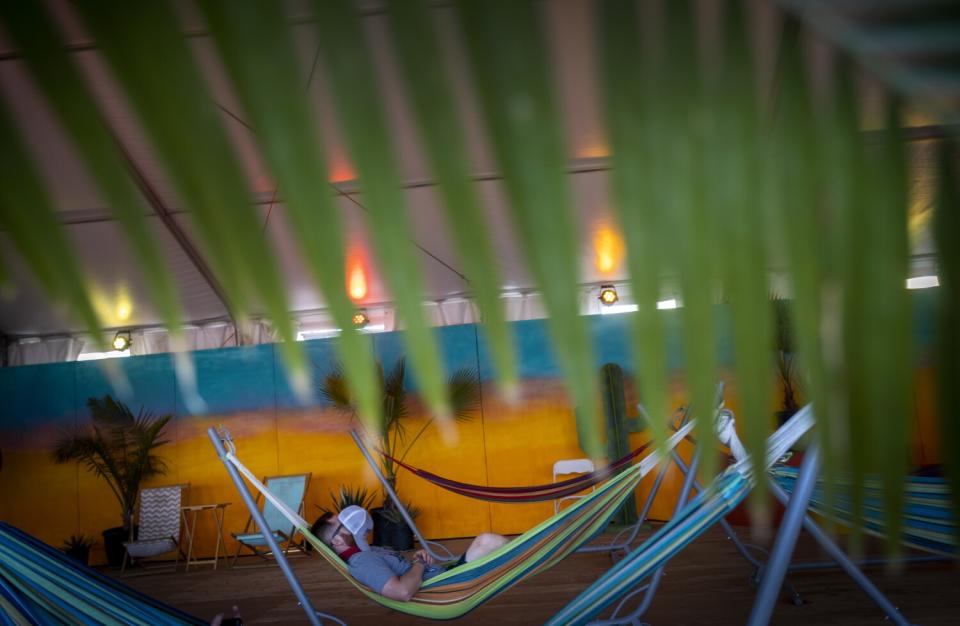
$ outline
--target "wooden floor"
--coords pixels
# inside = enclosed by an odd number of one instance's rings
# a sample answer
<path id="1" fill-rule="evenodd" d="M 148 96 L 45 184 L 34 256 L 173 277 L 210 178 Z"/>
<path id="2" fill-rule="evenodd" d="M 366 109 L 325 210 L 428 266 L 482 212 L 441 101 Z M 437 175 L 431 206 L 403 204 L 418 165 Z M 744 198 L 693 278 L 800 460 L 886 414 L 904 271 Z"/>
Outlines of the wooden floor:
<path id="1" fill-rule="evenodd" d="M 755 590 L 749 584 L 751 568 L 741 559 L 720 529 L 715 527 L 669 563 L 662 584 L 644 620 L 652 624 L 744 624 L 751 608 Z M 125 583 L 199 617 L 210 617 L 224 610 L 229 617 L 231 605 L 239 605 L 245 624 L 308 624 L 277 566 L 212 571 L 208 566 L 188 573 L 153 573 L 123 577 Z M 602 554 L 574 554 L 553 569 L 513 587 L 459 620 L 465 624 L 541 624 L 610 567 L 610 558 Z M 888 574 L 881 568 L 867 569 L 868 575 L 912 623 L 929 626 L 960 624 L 960 568 L 954 563 L 909 564 L 900 574 Z M 882 624 L 884 616 L 860 590 L 838 569 L 792 574 L 790 579 L 802 596 L 805 604 L 796 607 L 782 598 L 771 623 L 787 625 Z M 389 611 L 366 599 L 319 557 L 290 558 L 292 566 L 316 608 L 334 615 L 351 625 L 376 624 L 427 624 L 432 622 Z M 806 558 L 822 556 L 813 542 L 804 535 L 798 548 L 798 555 Z M 466 544 L 464 540 L 447 542 L 458 548 Z"/>

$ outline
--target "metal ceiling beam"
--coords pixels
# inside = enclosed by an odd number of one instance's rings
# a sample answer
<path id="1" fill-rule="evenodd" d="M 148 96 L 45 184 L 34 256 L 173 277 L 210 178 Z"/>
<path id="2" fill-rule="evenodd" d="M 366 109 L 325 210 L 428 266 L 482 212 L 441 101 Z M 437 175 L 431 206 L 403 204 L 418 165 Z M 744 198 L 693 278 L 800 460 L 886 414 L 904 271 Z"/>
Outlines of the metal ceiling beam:
<path id="1" fill-rule="evenodd" d="M 135 183 L 150 206 L 194 266 L 223 305 L 227 315 L 232 317 L 230 308 L 224 290 L 207 263 L 181 226 L 176 220 L 173 213 L 167 208 L 159 195 L 120 142 L 116 139 L 116 144 L 128 166 Z"/>

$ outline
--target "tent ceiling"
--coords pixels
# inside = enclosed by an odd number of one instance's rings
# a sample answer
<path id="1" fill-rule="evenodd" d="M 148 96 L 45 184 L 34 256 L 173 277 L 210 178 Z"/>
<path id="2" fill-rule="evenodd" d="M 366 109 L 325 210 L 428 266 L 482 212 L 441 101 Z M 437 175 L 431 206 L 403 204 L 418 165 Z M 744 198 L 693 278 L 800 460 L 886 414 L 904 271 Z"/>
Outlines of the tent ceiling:
<path id="1" fill-rule="evenodd" d="M 0 96 L 8 102 L 43 173 L 47 187 L 93 287 L 102 296 L 106 322 L 112 327 L 153 325 L 160 321 L 140 283 L 134 260 L 95 185 L 6 36 L 0 30 Z M 597 93 L 595 28 L 589 3 L 571 0 L 543 4 L 570 165 L 568 179 L 578 216 L 581 238 L 580 283 L 626 279 L 622 263 L 604 272 L 597 268 L 595 243 L 600 233 L 613 228 L 605 171 L 607 150 Z M 179 243 L 159 217 L 151 221 L 179 285 L 188 320 L 198 321 L 227 315 L 226 307 L 206 277 L 202 250 L 191 256 L 192 224 L 131 111 L 89 37 L 65 0 L 51 2 L 62 24 L 65 42 L 82 68 L 104 114 L 135 171 L 156 197 L 144 197 L 143 210 L 152 215 L 168 211 L 190 241 Z M 391 55 L 386 20 L 378 2 L 359 2 L 377 67 L 414 233 L 412 244 L 420 247 L 428 301 L 470 292 L 469 277 L 463 277 L 460 260 L 447 232 L 396 64 Z M 299 259 L 284 217 L 283 190 L 278 190 L 257 150 L 254 129 L 249 126 L 195 8 L 188 0 L 177 4 L 187 36 L 247 176 L 251 198 L 261 209 L 264 225 L 286 279 L 291 311 L 312 311 L 325 306 Z M 385 303 L 391 298 L 380 278 L 365 231 L 363 202 L 333 113 L 308 2 L 288 3 L 288 14 L 294 24 L 305 90 L 314 109 L 327 161 L 325 175 L 341 212 L 352 259 L 365 265 L 371 288 L 363 303 Z M 453 81 L 466 129 L 467 147 L 478 190 L 488 212 L 505 289 L 523 289 L 532 285 L 509 223 L 503 195 L 484 133 L 450 6 L 439 2 L 433 11 L 448 55 L 439 61 Z M 11 253 L 5 252 L 2 259 L 11 269 L 15 293 L 0 302 L 0 333 L 11 335 L 52 334 L 78 331 L 80 327 L 55 310 Z M 777 11 L 766 2 L 754 1 L 758 45 L 773 50 L 777 36 Z M 765 80 L 771 75 L 773 53 L 759 55 Z M 122 318 L 115 315 L 122 297 L 129 299 L 129 315 Z M 12 250 L 0 232 L 3 250 Z"/>

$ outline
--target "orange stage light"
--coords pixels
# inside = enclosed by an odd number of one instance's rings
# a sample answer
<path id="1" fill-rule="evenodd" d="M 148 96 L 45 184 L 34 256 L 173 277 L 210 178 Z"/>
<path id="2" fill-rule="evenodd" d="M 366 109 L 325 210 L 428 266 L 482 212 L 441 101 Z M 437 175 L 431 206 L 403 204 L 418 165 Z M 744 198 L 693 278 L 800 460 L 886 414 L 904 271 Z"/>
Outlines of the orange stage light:
<path id="1" fill-rule="evenodd" d="M 348 293 L 351 299 L 358 301 L 366 297 L 368 290 L 368 286 L 366 274 L 362 265 L 358 262 L 355 262 L 349 271 L 348 280 Z"/>
<path id="2" fill-rule="evenodd" d="M 595 259 L 595 265 L 598 271 L 604 274 L 609 274 L 617 270 L 622 260 L 624 253 L 624 246 L 620 235 L 610 227 L 602 226 L 596 232 L 594 237 Z"/>

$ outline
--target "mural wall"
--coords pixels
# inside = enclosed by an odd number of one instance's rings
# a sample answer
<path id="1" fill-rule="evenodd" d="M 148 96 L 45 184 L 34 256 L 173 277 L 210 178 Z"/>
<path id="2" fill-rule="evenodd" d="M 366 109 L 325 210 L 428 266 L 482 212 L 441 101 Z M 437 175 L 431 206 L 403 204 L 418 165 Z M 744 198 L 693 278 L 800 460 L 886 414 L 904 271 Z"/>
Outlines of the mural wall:
<path id="1" fill-rule="evenodd" d="M 236 442 L 238 455 L 255 474 L 263 476 L 304 472 L 313 473 L 305 504 L 305 517 L 312 522 L 331 501 L 331 493 L 343 485 L 376 488 L 377 482 L 347 434 L 354 423 L 319 397 L 309 406 L 299 406 L 287 384 L 273 344 L 195 352 L 199 393 L 207 405 L 202 414 L 191 414 L 180 399 L 169 354 L 117 359 L 134 389 L 129 407 L 174 416 L 165 433 L 170 443 L 158 450 L 169 462 L 169 472 L 146 486 L 189 483 L 189 504 L 228 502 L 225 524 L 229 551 L 236 547 L 228 533 L 241 531 L 249 516 L 205 433 L 208 426 L 226 426 Z M 54 465 L 50 451 L 63 432 L 87 422 L 87 398 L 113 393 L 97 361 L 0 369 L 0 447 L 4 457 L 0 478 L 0 517 L 56 546 L 71 534 L 80 532 L 99 537 L 101 530 L 121 524 L 119 507 L 105 483 L 75 464 Z M 482 329 L 472 325 L 437 328 L 449 372 L 465 367 L 477 370 L 482 389 L 482 403 L 474 418 L 458 428 L 458 440 L 448 447 L 432 426 L 410 452 L 407 462 L 460 481 L 493 485 L 549 483 L 555 460 L 581 457 L 573 414 L 550 350 L 545 324 L 539 320 L 514 323 L 522 381 L 520 403 L 507 406 L 496 392 L 491 362 L 482 341 Z M 397 491 L 423 511 L 416 522 L 428 537 L 441 538 L 472 536 L 487 530 L 511 535 L 524 531 L 552 514 L 552 504 L 491 505 L 450 494 L 401 471 Z M 923 346 L 930 342 L 929 302 L 918 305 L 918 356 L 915 461 L 930 464 L 938 460 L 929 367 L 923 359 Z M 591 316 L 597 371 L 603 363 L 618 363 L 630 377 L 634 365 L 629 353 L 626 316 Z M 669 321 L 673 407 L 684 403 L 678 314 L 664 311 Z M 305 343 L 317 382 L 336 367 L 332 340 L 318 340 Z M 379 360 L 388 369 L 403 353 L 400 332 L 372 336 Z M 681 478 L 672 470 L 651 513 L 654 519 L 669 519 Z M 195 552 L 205 556 L 213 552 L 213 524 L 201 517 Z M 416 400 L 416 372 L 408 372 L 408 385 L 413 394 L 413 430 L 424 418 Z M 727 380 L 726 404 L 737 411 L 736 383 L 726 370 L 719 374 Z M 729 333 L 722 331 L 720 363 L 730 364 Z M 636 393 L 629 381 L 626 390 L 630 416 L 636 416 Z M 652 475 L 639 487 L 638 498 L 644 498 L 652 482 Z M 771 384 L 771 416 L 779 401 Z M 634 447 L 646 441 L 642 433 L 631 436 Z M 94 561 L 103 561 L 102 545 L 92 553 Z"/>

